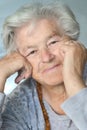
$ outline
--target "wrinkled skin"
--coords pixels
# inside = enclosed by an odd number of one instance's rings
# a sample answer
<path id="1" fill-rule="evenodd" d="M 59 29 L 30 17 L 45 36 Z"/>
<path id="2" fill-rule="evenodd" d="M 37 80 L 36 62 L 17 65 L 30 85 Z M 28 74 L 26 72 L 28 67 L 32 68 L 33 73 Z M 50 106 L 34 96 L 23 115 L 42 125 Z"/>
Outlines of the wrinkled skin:
<path id="1" fill-rule="evenodd" d="M 68 96 L 68 98 L 74 95 L 80 91 L 82 89 L 86 87 L 82 77 L 85 64 L 87 60 L 87 51 L 85 47 L 79 42 L 77 41 L 71 40 L 71 38 L 67 36 L 62 36 L 62 33 L 60 33 L 60 29 L 54 21 L 50 22 L 50 21 L 46 19 L 42 19 L 35 24 L 31 27 L 30 23 L 23 26 L 18 29 L 15 30 L 16 36 L 16 45 L 18 49 L 18 52 L 14 52 L 6 56 L 0 60 L 0 80 L 1 84 L 0 87 L 0 91 L 3 92 L 4 90 L 4 86 L 7 78 L 16 72 L 18 72 L 18 76 L 15 80 L 16 83 L 19 83 L 22 79 L 27 78 L 31 76 L 37 81 L 41 84 L 44 98 L 49 102 L 54 109 L 54 110 L 58 109 L 58 100 L 59 102 L 59 106 Z M 54 99 L 58 99 L 56 100 L 54 105 L 54 103 Z M 52 101 L 52 96 L 53 98 L 53 104 Z M 64 97 L 60 99 L 59 97 Z M 29 46 L 33 46 L 34 47 L 29 47 Z"/>

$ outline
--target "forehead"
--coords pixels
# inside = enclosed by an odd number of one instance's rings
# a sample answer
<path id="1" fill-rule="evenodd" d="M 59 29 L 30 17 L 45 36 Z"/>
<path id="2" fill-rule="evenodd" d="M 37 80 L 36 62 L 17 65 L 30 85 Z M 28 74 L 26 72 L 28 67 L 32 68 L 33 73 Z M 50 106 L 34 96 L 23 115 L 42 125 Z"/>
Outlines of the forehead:
<path id="1" fill-rule="evenodd" d="M 31 43 L 40 42 L 44 41 L 45 38 L 53 34 L 54 33 L 58 33 L 60 36 L 61 30 L 58 26 L 58 25 L 55 21 L 46 19 L 40 19 L 42 20 L 31 22 L 32 23 L 28 23 L 17 29 L 16 29 L 15 33 L 16 31 L 16 40 L 18 41 L 17 44 L 17 45 L 21 43 L 21 47 L 23 43 L 25 43 L 25 47 L 27 43 Z"/>
<path id="2" fill-rule="evenodd" d="M 28 23 L 28 22 L 20 27 L 15 29 L 16 34 L 22 34 L 25 32 L 29 32 L 27 33 L 29 34 L 33 33 L 34 35 L 34 32 L 38 31 L 40 29 L 41 30 L 46 28 L 48 31 L 48 29 L 52 30 L 50 29 L 55 29 L 55 27 L 58 28 L 58 23 L 57 25 L 56 21 L 48 19 L 43 19 L 39 20 L 35 20 Z M 16 35 L 18 36 L 20 35 Z M 35 31 L 35 29 L 36 29 L 36 30 Z"/>

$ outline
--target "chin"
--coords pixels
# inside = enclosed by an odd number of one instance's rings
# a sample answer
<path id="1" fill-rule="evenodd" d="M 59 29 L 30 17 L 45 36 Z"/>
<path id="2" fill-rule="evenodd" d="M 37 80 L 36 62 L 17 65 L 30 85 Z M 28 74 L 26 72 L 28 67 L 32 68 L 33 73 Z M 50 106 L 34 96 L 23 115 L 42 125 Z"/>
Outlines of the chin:
<path id="1" fill-rule="evenodd" d="M 36 81 L 43 85 L 48 86 L 57 86 L 61 84 L 63 84 L 63 77 L 58 77 L 60 78 L 55 77 L 54 79 L 54 77 L 50 78 L 52 77 L 48 78 L 50 77 L 46 78 L 43 77 L 43 79 L 35 79 Z"/>
<path id="2" fill-rule="evenodd" d="M 53 79 L 55 78 L 48 80 L 44 80 L 44 84 L 46 84 L 50 86 L 56 86 L 62 84 L 63 84 L 63 79 L 62 78 L 60 79 Z"/>
<path id="3" fill-rule="evenodd" d="M 51 73 L 46 73 L 42 75 L 43 74 L 33 75 L 33 77 L 37 82 L 38 82 L 43 85 L 51 86 L 55 86 L 58 85 L 63 84 L 63 77 L 61 69 L 58 71 L 57 70 L 52 72 L 53 73 L 49 72 Z"/>

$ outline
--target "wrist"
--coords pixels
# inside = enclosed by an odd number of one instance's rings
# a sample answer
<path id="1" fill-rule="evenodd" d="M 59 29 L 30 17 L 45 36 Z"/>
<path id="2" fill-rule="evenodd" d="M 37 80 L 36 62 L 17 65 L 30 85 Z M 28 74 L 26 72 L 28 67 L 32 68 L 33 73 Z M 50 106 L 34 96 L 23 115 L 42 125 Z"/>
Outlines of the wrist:
<path id="1" fill-rule="evenodd" d="M 80 92 L 83 88 L 86 88 L 85 81 L 84 83 L 83 79 L 79 78 L 77 79 L 75 78 L 74 80 L 70 80 L 66 83 L 65 84 L 66 91 L 68 96 L 69 97 L 73 96 Z"/>
<path id="2" fill-rule="evenodd" d="M 4 76 L 0 76 L 0 92 L 4 92 L 5 82 L 6 84 L 6 78 Z"/>

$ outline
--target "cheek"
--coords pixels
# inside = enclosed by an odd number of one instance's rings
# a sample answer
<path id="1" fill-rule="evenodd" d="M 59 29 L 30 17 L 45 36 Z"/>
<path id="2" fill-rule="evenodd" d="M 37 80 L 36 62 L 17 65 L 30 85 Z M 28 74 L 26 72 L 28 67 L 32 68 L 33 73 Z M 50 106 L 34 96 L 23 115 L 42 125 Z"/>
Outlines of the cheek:
<path id="1" fill-rule="evenodd" d="M 63 62 L 64 58 L 64 52 L 63 54 L 62 50 L 59 50 L 61 49 L 57 46 L 59 45 L 56 46 L 51 48 L 50 51 L 52 54 L 56 56 L 56 58 L 62 62 Z"/>
<path id="2" fill-rule="evenodd" d="M 33 59 L 28 58 L 28 60 L 30 64 L 32 67 L 32 76 L 33 78 L 37 76 L 38 75 L 38 71 L 39 67 L 38 69 L 39 63 L 39 62 L 37 58 L 31 58 Z"/>
<path id="3" fill-rule="evenodd" d="M 37 66 L 33 66 L 32 72 L 32 76 L 33 78 L 37 76 L 38 74 L 38 70 Z"/>

